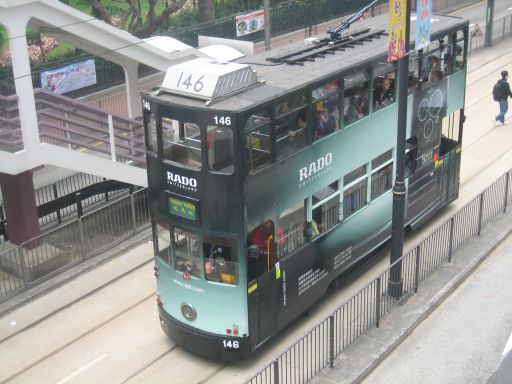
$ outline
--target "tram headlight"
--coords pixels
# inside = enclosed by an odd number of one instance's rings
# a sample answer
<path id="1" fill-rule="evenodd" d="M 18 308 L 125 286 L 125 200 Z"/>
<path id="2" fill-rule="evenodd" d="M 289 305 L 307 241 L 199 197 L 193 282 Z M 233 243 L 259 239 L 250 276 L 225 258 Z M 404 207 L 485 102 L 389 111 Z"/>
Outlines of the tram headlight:
<path id="1" fill-rule="evenodd" d="M 181 310 L 182 314 L 186 319 L 190 321 L 194 321 L 196 319 L 197 315 L 197 313 L 194 307 L 189 303 L 183 303 L 181 306 Z"/>

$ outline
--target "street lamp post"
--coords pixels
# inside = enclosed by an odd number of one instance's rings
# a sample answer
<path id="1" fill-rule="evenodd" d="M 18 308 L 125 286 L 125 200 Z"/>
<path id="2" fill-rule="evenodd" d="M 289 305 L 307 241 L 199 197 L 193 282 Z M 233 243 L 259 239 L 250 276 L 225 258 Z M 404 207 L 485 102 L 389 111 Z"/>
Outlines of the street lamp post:
<path id="1" fill-rule="evenodd" d="M 391 240 L 391 250 L 390 263 L 392 266 L 390 270 L 389 283 L 389 292 L 390 296 L 397 298 L 401 297 L 403 293 L 402 268 L 401 258 L 403 253 L 404 233 L 405 199 L 406 192 L 405 181 L 405 144 L 407 116 L 408 71 L 409 60 L 410 16 L 410 0 L 406 0 L 405 29 L 404 47 L 406 54 L 398 61 L 398 106 L 396 160 L 396 172 L 395 183 L 393 189 L 392 233 Z"/>

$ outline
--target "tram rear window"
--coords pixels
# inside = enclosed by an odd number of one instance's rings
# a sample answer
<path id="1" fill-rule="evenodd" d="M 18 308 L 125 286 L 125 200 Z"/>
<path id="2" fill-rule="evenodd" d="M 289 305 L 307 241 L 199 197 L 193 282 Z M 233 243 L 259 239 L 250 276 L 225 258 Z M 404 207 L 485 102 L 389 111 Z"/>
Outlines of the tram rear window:
<path id="1" fill-rule="evenodd" d="M 182 122 L 168 118 L 161 118 L 160 125 L 162 134 L 163 154 L 164 159 L 172 161 L 197 169 L 201 169 L 202 160 L 201 147 L 202 149 L 200 129 L 198 125 L 190 122 Z"/>

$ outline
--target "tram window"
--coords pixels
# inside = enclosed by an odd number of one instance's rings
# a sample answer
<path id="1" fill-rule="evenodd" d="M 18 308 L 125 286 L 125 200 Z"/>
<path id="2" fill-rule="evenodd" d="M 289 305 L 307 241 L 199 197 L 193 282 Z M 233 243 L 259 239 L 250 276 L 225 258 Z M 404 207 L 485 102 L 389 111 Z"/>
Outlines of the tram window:
<path id="1" fill-rule="evenodd" d="M 313 90 L 312 94 L 314 102 L 314 126 L 315 130 L 314 139 L 317 140 L 330 134 L 339 129 L 340 123 L 339 103 L 338 84 L 336 80 L 331 82 L 327 83 L 320 87 Z"/>
<path id="2" fill-rule="evenodd" d="M 278 246 L 277 252 L 279 257 L 282 257 L 291 252 L 300 246 L 305 243 L 305 217 L 304 202 L 300 201 L 284 211 L 279 218 L 279 226 L 282 230 L 283 234 L 283 244 Z"/>
<path id="3" fill-rule="evenodd" d="M 154 249 L 155 255 L 159 257 L 163 260 L 170 264 L 170 254 L 169 250 L 170 246 L 170 234 L 169 230 L 165 227 L 159 224 L 155 223 L 155 228 L 154 232 L 156 235 L 154 239 Z"/>
<path id="4" fill-rule="evenodd" d="M 462 69 L 464 66 L 464 33 L 463 31 L 457 31 L 456 38 L 456 43 L 454 48 L 455 58 L 455 71 Z"/>
<path id="5" fill-rule="evenodd" d="M 344 177 L 343 208 L 343 215 L 345 219 L 357 212 L 367 204 L 367 188 L 368 182 L 366 172 L 366 165 L 357 168 L 345 176 Z"/>
<path id="6" fill-rule="evenodd" d="M 347 126 L 368 115 L 369 109 L 368 107 L 369 79 L 366 71 L 349 75 L 344 78 L 345 83 L 344 102 L 344 126 Z"/>
<path id="7" fill-rule="evenodd" d="M 163 153 L 164 159 L 173 161 L 196 169 L 200 169 L 202 164 L 201 145 L 201 138 L 200 129 L 197 124 L 186 122 L 180 122 L 166 118 L 161 118 L 162 131 Z"/>
<path id="8" fill-rule="evenodd" d="M 146 120 L 147 131 L 146 132 L 146 146 L 147 150 L 155 153 L 158 153 L 157 137 L 157 133 L 156 120 L 152 113 L 145 112 L 144 117 Z"/>
<path id="9" fill-rule="evenodd" d="M 200 255 L 200 240 L 198 235 L 192 233 L 176 227 L 173 232 L 174 250 L 174 265 L 176 270 L 196 277 L 200 277 L 201 264 Z"/>
<path id="10" fill-rule="evenodd" d="M 423 68 L 422 72 L 423 72 L 422 78 L 424 83 L 433 83 L 437 81 L 441 80 L 442 76 L 443 76 L 440 56 L 440 51 L 435 51 L 430 54 L 424 58 L 423 64 Z"/>
<path id="11" fill-rule="evenodd" d="M 234 155 L 233 144 L 233 132 L 231 128 L 218 126 L 208 126 L 207 129 L 208 166 L 210 170 L 228 174 L 233 173 L 234 169 L 233 159 Z"/>
<path id="12" fill-rule="evenodd" d="M 391 189 L 392 185 L 392 172 L 393 168 L 392 155 L 392 151 L 390 150 L 384 153 L 376 158 L 372 160 L 371 191 L 371 199 L 374 199 L 380 196 L 387 191 Z"/>
<path id="13" fill-rule="evenodd" d="M 418 86 L 419 80 L 419 61 L 418 57 L 413 57 L 411 61 L 409 62 L 408 71 L 408 93 L 414 93 L 416 90 Z"/>
<path id="14" fill-rule="evenodd" d="M 312 223 L 313 237 L 326 232 L 339 223 L 339 196 L 340 194 L 337 181 L 325 187 L 313 194 L 312 199 Z"/>
<path id="15" fill-rule="evenodd" d="M 275 112 L 276 116 L 275 128 L 276 132 L 276 151 L 277 159 L 283 158 L 299 150 L 307 145 L 307 129 L 308 115 L 306 105 L 306 100 L 305 96 L 301 95 L 286 100 L 277 105 Z"/>
<path id="16" fill-rule="evenodd" d="M 405 168 L 404 173 L 405 177 L 408 177 L 414 173 L 416 169 L 416 161 L 417 147 L 416 145 L 417 141 L 416 136 L 406 140 Z"/>
<path id="17" fill-rule="evenodd" d="M 373 85 L 373 100 L 374 110 L 378 110 L 383 108 L 394 103 L 396 99 L 395 94 L 396 96 L 396 71 L 391 71 L 386 73 L 378 75 L 374 78 Z"/>
<path id="18" fill-rule="evenodd" d="M 239 280 L 239 267 L 236 241 L 232 239 L 216 236 L 211 236 L 205 235 L 203 241 L 203 248 L 205 275 L 206 280 L 236 285 Z"/>
<path id="19" fill-rule="evenodd" d="M 246 145 L 245 158 L 247 172 L 252 172 L 271 163 L 271 147 L 270 124 L 270 119 L 266 111 L 259 111 L 248 117 L 245 126 L 245 141 Z"/>

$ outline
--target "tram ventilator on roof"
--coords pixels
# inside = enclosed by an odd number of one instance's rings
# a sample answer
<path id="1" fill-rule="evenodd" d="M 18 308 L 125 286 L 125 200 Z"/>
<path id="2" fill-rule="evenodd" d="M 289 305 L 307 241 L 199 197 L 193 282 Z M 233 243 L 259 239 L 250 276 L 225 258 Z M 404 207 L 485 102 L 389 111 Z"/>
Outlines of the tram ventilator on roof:
<path id="1" fill-rule="evenodd" d="M 207 100 L 207 104 L 211 103 L 212 101 L 235 93 L 252 86 L 260 84 L 257 78 L 256 71 L 251 68 L 248 64 L 244 64 L 229 62 L 223 62 L 210 59 L 199 58 L 169 67 L 167 71 L 159 93 L 166 92 Z"/>

